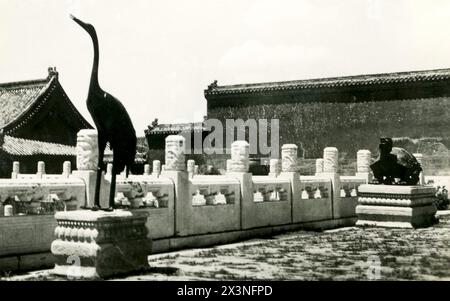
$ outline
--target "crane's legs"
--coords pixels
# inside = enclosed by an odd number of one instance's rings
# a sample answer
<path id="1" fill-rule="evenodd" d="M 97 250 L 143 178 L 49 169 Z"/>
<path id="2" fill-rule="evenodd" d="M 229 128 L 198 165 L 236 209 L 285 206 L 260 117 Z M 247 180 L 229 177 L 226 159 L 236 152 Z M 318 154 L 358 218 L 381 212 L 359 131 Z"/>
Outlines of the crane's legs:
<path id="1" fill-rule="evenodd" d="M 109 200 L 109 209 L 108 207 L 107 211 L 113 211 L 115 207 L 115 199 L 116 181 L 116 173 L 117 173 L 115 161 L 113 158 L 113 165 L 111 179 L 110 191 Z"/>
<path id="2" fill-rule="evenodd" d="M 106 145 L 106 141 L 105 143 L 99 136 L 98 143 L 99 153 L 98 158 L 97 171 L 95 188 L 94 197 L 94 205 L 92 208 L 93 211 L 96 211 L 100 209 L 100 188 L 101 182 L 104 153 Z"/>

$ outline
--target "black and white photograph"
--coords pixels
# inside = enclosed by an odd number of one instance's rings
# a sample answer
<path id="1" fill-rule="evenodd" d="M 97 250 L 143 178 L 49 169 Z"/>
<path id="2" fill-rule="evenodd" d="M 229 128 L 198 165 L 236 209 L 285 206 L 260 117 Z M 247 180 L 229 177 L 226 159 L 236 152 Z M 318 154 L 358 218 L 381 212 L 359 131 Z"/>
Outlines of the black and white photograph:
<path id="1" fill-rule="evenodd" d="M 275 283 L 287 283 L 294 288 L 301 282 L 359 282 L 412 281 L 438 282 L 450 280 L 450 18 L 450 1 L 442 0 L 187 0 L 0 0 L 0 282 L 110 283 L 115 281 L 170 285 L 163 296 L 208 298 L 220 296 L 278 296 L 282 291 Z"/>

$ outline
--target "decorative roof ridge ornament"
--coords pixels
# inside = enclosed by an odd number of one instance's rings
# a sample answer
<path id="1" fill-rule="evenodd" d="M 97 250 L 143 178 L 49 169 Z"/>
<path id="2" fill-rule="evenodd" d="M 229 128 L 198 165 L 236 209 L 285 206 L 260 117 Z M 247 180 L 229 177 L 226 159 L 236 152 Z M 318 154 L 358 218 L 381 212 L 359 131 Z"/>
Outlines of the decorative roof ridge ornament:
<path id="1" fill-rule="evenodd" d="M 208 91 L 212 91 L 211 90 L 218 87 L 218 83 L 217 85 L 218 81 L 216 80 L 215 80 L 209 85 L 208 86 Z"/>
<path id="2" fill-rule="evenodd" d="M 56 67 L 48 67 L 48 75 L 47 79 L 49 79 L 54 76 L 54 77 L 58 78 L 58 73 L 56 69 Z"/>

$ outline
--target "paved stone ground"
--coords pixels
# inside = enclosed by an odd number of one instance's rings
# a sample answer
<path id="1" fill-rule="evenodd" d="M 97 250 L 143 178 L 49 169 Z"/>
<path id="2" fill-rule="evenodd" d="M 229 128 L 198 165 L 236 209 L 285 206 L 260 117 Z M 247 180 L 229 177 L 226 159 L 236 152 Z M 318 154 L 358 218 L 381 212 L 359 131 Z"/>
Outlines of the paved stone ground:
<path id="1" fill-rule="evenodd" d="M 290 233 L 266 239 L 257 239 L 239 243 L 203 249 L 188 250 L 149 256 L 150 269 L 147 273 L 112 280 L 313 280 L 450 280 L 450 216 L 441 217 L 441 222 L 434 227 L 413 230 L 372 228 L 345 228 L 321 232 L 308 232 L 302 231 Z M 7 277 L 11 280 L 63 280 L 49 275 L 49 271 L 38 271 L 22 275 Z"/>

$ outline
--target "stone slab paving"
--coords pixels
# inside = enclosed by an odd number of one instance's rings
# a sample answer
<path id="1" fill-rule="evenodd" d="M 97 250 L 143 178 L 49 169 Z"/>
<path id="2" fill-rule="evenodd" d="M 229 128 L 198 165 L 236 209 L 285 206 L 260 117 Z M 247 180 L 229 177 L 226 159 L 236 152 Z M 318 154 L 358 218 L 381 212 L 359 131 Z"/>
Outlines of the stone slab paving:
<path id="1" fill-rule="evenodd" d="M 112 279 L 110 280 L 378 280 L 450 280 L 450 216 L 442 216 L 440 224 L 430 228 L 420 229 L 344 228 L 321 232 L 313 232 L 299 231 L 268 238 L 254 240 L 210 248 L 187 250 L 149 256 L 150 270 L 144 274 Z M 13 280 L 64 280 L 61 278 L 49 275 L 49 270 L 2 278 Z M 374 275 L 374 269 L 380 273 Z M 381 263 L 378 269 L 377 260 Z"/>

